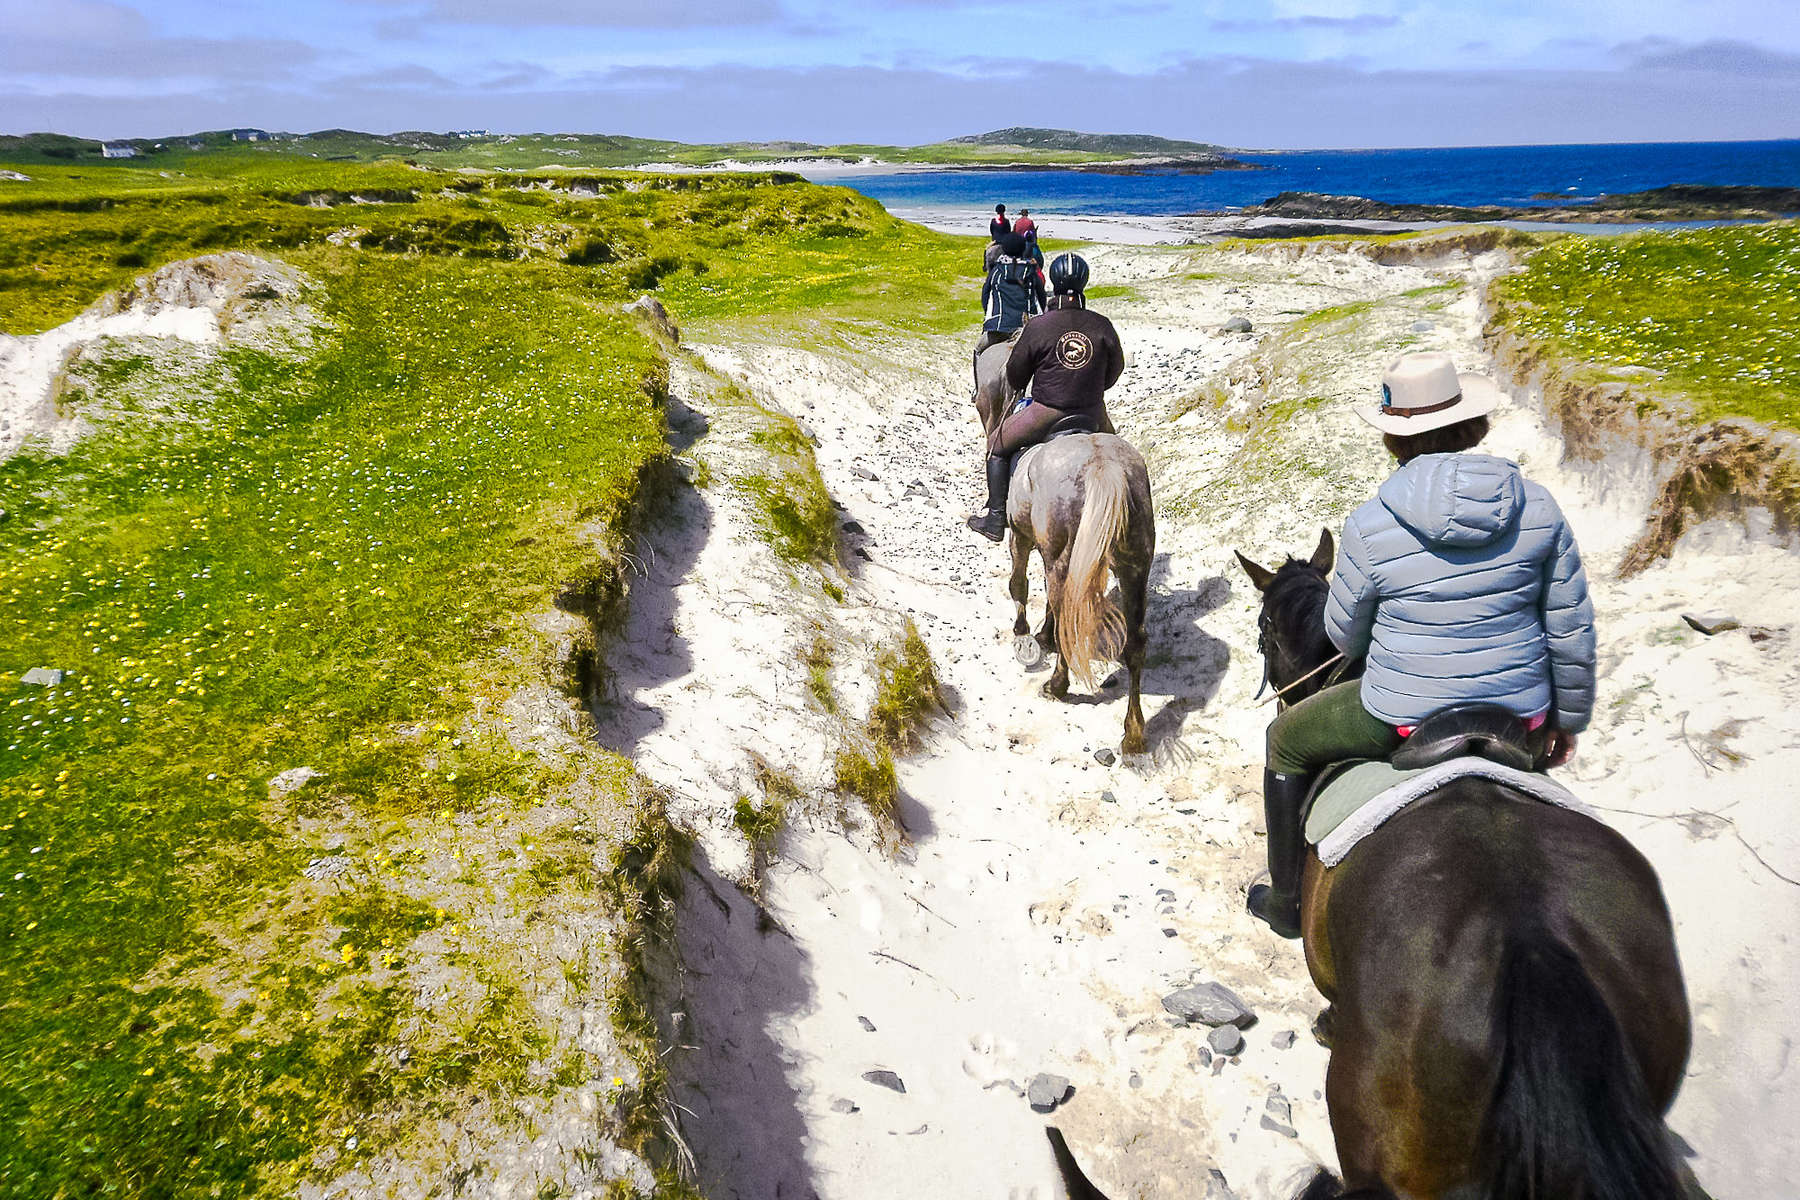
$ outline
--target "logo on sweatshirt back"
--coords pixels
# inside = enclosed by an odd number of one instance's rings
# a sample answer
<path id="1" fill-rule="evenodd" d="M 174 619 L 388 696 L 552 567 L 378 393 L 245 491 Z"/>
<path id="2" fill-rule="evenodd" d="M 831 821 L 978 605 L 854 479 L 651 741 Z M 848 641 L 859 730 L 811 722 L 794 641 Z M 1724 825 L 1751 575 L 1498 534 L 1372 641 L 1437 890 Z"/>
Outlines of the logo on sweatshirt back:
<path id="1" fill-rule="evenodd" d="M 1077 370 L 1085 366 L 1093 358 L 1094 346 L 1090 339 L 1083 333 L 1071 330 L 1062 334 L 1057 340 L 1055 351 L 1057 359 L 1061 366 L 1069 370 Z"/>

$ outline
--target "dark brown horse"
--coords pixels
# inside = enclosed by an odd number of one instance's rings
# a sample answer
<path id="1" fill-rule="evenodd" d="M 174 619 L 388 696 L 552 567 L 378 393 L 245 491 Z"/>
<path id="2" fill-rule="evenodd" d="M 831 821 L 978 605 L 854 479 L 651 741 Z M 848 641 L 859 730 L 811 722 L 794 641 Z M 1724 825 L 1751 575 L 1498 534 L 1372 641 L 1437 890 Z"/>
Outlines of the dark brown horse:
<path id="1" fill-rule="evenodd" d="M 1310 858 L 1302 880 L 1302 926 L 1308 971 L 1331 1007 L 1327 1105 L 1346 1188 L 1322 1173 L 1305 1196 L 1570 1200 L 1675 1200 L 1699 1191 L 1673 1154 L 1664 1119 L 1681 1081 L 1690 1046 L 1690 1017 L 1667 907 L 1652 866 L 1620 834 L 1593 818 L 1536 801 L 1487 780 L 1451 781 L 1379 827 L 1334 868 Z M 1261 623 L 1269 682 L 1279 689 L 1327 660 L 1331 645 L 1312 625 L 1323 605 L 1332 551 L 1328 533 L 1312 562 L 1290 558 L 1273 572 L 1239 556 L 1262 595 Z"/>

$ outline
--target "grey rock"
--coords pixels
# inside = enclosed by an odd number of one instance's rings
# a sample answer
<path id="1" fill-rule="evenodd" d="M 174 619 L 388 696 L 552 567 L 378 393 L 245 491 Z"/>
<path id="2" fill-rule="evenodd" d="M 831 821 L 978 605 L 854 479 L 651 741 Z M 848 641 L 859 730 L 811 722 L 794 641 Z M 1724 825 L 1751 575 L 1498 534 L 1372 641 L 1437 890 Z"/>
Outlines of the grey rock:
<path id="1" fill-rule="evenodd" d="M 1117 798 L 1115 793 L 1109 789 L 1101 791 L 1099 799 L 1104 803 L 1117 803 Z"/>
<path id="2" fill-rule="evenodd" d="M 1110 748 L 1104 747 L 1094 753 L 1094 757 L 1102 766 L 1111 766 L 1116 762 L 1117 758 L 1116 753 Z"/>
<path id="3" fill-rule="evenodd" d="M 1247 333 L 1252 331 L 1252 323 L 1244 316 L 1233 316 L 1221 328 L 1223 332 L 1232 333 Z"/>
<path id="4" fill-rule="evenodd" d="M 854 548 L 854 554 L 866 561 L 873 561 L 869 551 L 864 547 L 859 546 Z"/>
<path id="5" fill-rule="evenodd" d="M 1279 1133 L 1284 1137 L 1300 1137 L 1300 1133 L 1296 1132 L 1293 1126 L 1282 1121 L 1278 1121 L 1268 1114 L 1262 1114 L 1262 1120 L 1257 1123 L 1270 1132 Z"/>
<path id="6" fill-rule="evenodd" d="M 858 1020 L 864 1030 L 870 1032 L 876 1031 L 876 1026 L 868 1017 L 859 1015 Z"/>
<path id="7" fill-rule="evenodd" d="M 278 799 L 298 790 L 314 780 L 323 777 L 322 773 L 310 767 L 303 766 L 288 769 L 277 774 L 269 780 L 267 787 L 269 797 Z"/>
<path id="8" fill-rule="evenodd" d="M 65 677 L 65 672 L 59 669 L 40 667 L 36 667 L 26 671 L 22 677 L 22 682 L 29 685 L 35 685 L 51 687 L 59 686 Z"/>
<path id="9" fill-rule="evenodd" d="M 1436 328 L 1432 321 L 1421 320 L 1413 323 L 1410 327 L 1411 332 L 1422 333 L 1430 332 Z"/>
<path id="10" fill-rule="evenodd" d="M 906 1094 L 906 1088 L 901 1078 L 893 1071 L 881 1069 L 864 1072 L 861 1076 L 865 1081 L 891 1090 L 901 1094 Z"/>
<path id="11" fill-rule="evenodd" d="M 1189 1022 L 1216 1026 L 1231 1025 L 1240 1029 L 1247 1028 L 1255 1023 L 1256 1017 L 1247 1004 L 1231 990 L 1215 982 L 1207 982 L 1181 989 L 1164 997 L 1162 1003 L 1165 1010 Z"/>
<path id="12" fill-rule="evenodd" d="M 1703 634 L 1710 636 L 1723 632 L 1740 628 L 1740 623 L 1734 618 L 1726 614 L 1714 613 L 1704 614 L 1684 613 L 1681 618 L 1690 626 Z"/>
<path id="13" fill-rule="evenodd" d="M 834 1100 L 831 1105 L 832 1111 L 844 1114 L 854 1113 L 860 1111 L 860 1106 L 847 1098 L 840 1097 Z"/>
<path id="14" fill-rule="evenodd" d="M 1242 1032 L 1235 1025 L 1220 1025 L 1212 1030 L 1207 1039 L 1210 1047 L 1220 1055 L 1231 1056 L 1239 1053 L 1245 1044 Z"/>
<path id="15" fill-rule="evenodd" d="M 854 520 L 849 520 L 841 523 L 841 529 L 846 533 L 854 535 L 865 535 L 866 531 L 860 523 Z"/>
<path id="16" fill-rule="evenodd" d="M 630 315 L 639 316 L 643 318 L 672 342 L 680 344 L 680 331 L 678 326 L 661 303 L 652 296 L 644 295 L 625 307 L 623 311 Z"/>
<path id="17" fill-rule="evenodd" d="M 1205 1068 L 1212 1065 L 1214 1058 L 1212 1050 L 1206 1046 L 1196 1047 L 1195 1058 L 1198 1067 Z"/>
<path id="18" fill-rule="evenodd" d="M 1235 1192 L 1231 1189 L 1223 1172 L 1215 1167 L 1208 1170 L 1200 1200 L 1238 1200 Z"/>
<path id="19" fill-rule="evenodd" d="M 1052 1111 L 1068 1097 L 1071 1089 L 1070 1081 L 1062 1076 L 1045 1073 L 1039 1073 L 1030 1080 L 1027 1089 L 1027 1098 L 1032 1110 L 1046 1113 Z"/>
<path id="20" fill-rule="evenodd" d="M 1162 931 L 1165 937 L 1172 938 L 1177 936 L 1177 930 L 1171 927 L 1164 927 Z"/>
<path id="21" fill-rule="evenodd" d="M 854 477 L 865 481 L 874 482 L 879 480 L 879 477 L 874 473 L 859 465 L 853 465 L 850 469 L 850 474 Z"/>
<path id="22" fill-rule="evenodd" d="M 1275 1034 L 1272 1039 L 1272 1045 L 1277 1049 L 1284 1050 L 1292 1047 L 1296 1040 L 1296 1032 L 1292 1030 L 1283 1030 Z"/>
<path id="23" fill-rule="evenodd" d="M 1291 1123 L 1291 1102 L 1277 1089 L 1267 1097 L 1265 1103 L 1265 1112 L 1269 1115 L 1284 1123 Z"/>
<path id="24" fill-rule="evenodd" d="M 320 882 L 337 879 L 348 873 L 352 866 L 352 859 L 343 855 L 331 855 L 312 859 L 303 869 L 303 873 L 307 879 Z"/>
<path id="25" fill-rule="evenodd" d="M 1158 901 L 1166 903 L 1172 903 L 1176 898 L 1176 894 L 1172 889 L 1166 888 L 1159 888 L 1154 892 Z"/>
<path id="26" fill-rule="evenodd" d="M 1133 1089 L 1141 1089 L 1143 1085 L 1142 1077 L 1136 1071 L 1132 1071 L 1129 1076 L 1128 1081 L 1128 1086 Z"/>

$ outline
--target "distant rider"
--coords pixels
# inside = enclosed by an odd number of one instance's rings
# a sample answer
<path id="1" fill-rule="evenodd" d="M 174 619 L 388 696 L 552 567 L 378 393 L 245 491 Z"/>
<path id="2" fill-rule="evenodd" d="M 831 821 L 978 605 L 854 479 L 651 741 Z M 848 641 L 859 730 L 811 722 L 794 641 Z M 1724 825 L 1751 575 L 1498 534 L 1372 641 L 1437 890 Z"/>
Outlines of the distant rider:
<path id="1" fill-rule="evenodd" d="M 1057 422 L 1073 414 L 1086 414 L 1095 432 L 1114 432 L 1104 404 L 1104 392 L 1116 383 L 1124 368 L 1124 353 L 1115 328 L 1105 316 L 1086 309 L 1084 292 L 1089 278 L 1089 265 L 1079 255 L 1064 253 L 1050 263 L 1049 276 L 1053 291 L 1048 311 L 1028 322 L 1009 358 L 1005 375 L 1011 390 L 1028 393 L 1000 423 L 989 440 L 986 468 L 988 495 L 985 510 L 968 518 L 969 527 L 996 543 L 1003 539 L 1006 525 L 1005 509 L 1013 455 L 1041 440 Z"/>
<path id="2" fill-rule="evenodd" d="M 1035 246 L 1037 239 L 1037 231 L 1035 223 L 1029 215 L 1029 210 L 1022 208 L 1018 217 L 1013 223 L 1012 228 L 1013 232 L 1025 238 Z"/>
<path id="3" fill-rule="evenodd" d="M 1011 339 L 1030 317 L 1044 311 L 1047 301 L 1042 280 L 1024 238 L 1008 232 L 997 243 L 1000 249 L 988 272 L 981 295 L 984 312 L 983 331 L 975 348 L 973 360 L 976 371 L 976 385 L 979 389 L 979 359 L 982 352 L 991 346 Z"/>
<path id="4" fill-rule="evenodd" d="M 1400 356 L 1383 376 L 1381 405 L 1358 414 L 1378 429 L 1400 466 L 1345 523 L 1324 616 L 1327 635 L 1348 659 L 1368 656 L 1364 677 L 1325 688 L 1279 715 L 1268 728 L 1264 796 L 1270 884 L 1250 888 L 1249 910 L 1282 937 L 1299 937 L 1299 884 L 1305 853 L 1301 811 L 1315 772 L 1334 762 L 1355 758 L 1384 759 L 1424 719 L 1453 704 L 1486 703 L 1505 707 L 1547 735 L 1548 766 L 1569 762 L 1590 719 L 1595 697 L 1596 635 L 1585 575 L 1574 536 L 1552 495 L 1507 459 L 1469 452 L 1486 436 L 1500 390 L 1480 375 L 1458 374 L 1448 354 L 1417 353 Z"/>
<path id="5" fill-rule="evenodd" d="M 1003 202 L 995 205 L 995 216 L 991 219 L 989 230 L 991 240 L 996 242 L 1012 231 L 1011 224 L 1006 216 L 1006 209 Z"/>

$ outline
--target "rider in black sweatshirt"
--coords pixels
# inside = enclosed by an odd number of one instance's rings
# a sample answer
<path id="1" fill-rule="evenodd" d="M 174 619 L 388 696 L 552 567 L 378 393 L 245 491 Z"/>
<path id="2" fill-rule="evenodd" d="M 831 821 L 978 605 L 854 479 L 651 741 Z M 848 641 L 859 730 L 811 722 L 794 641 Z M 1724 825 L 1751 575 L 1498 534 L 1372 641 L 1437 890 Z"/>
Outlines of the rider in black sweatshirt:
<path id="1" fill-rule="evenodd" d="M 1123 347 L 1110 319 L 1086 309 L 1084 293 L 1089 273 L 1086 261 L 1073 254 L 1062 254 L 1050 264 L 1049 275 L 1054 292 L 1049 311 L 1028 321 L 1007 362 L 1007 382 L 1014 391 L 1030 390 L 1024 401 L 1000 422 L 989 440 L 986 470 L 989 493 L 985 510 L 968 518 L 969 527 L 996 543 L 1004 538 L 1006 501 L 1013 455 L 1043 439 L 1057 423 L 1073 414 L 1086 414 L 1094 432 L 1114 432 L 1104 404 L 1104 392 L 1116 383 L 1124 367 Z"/>

